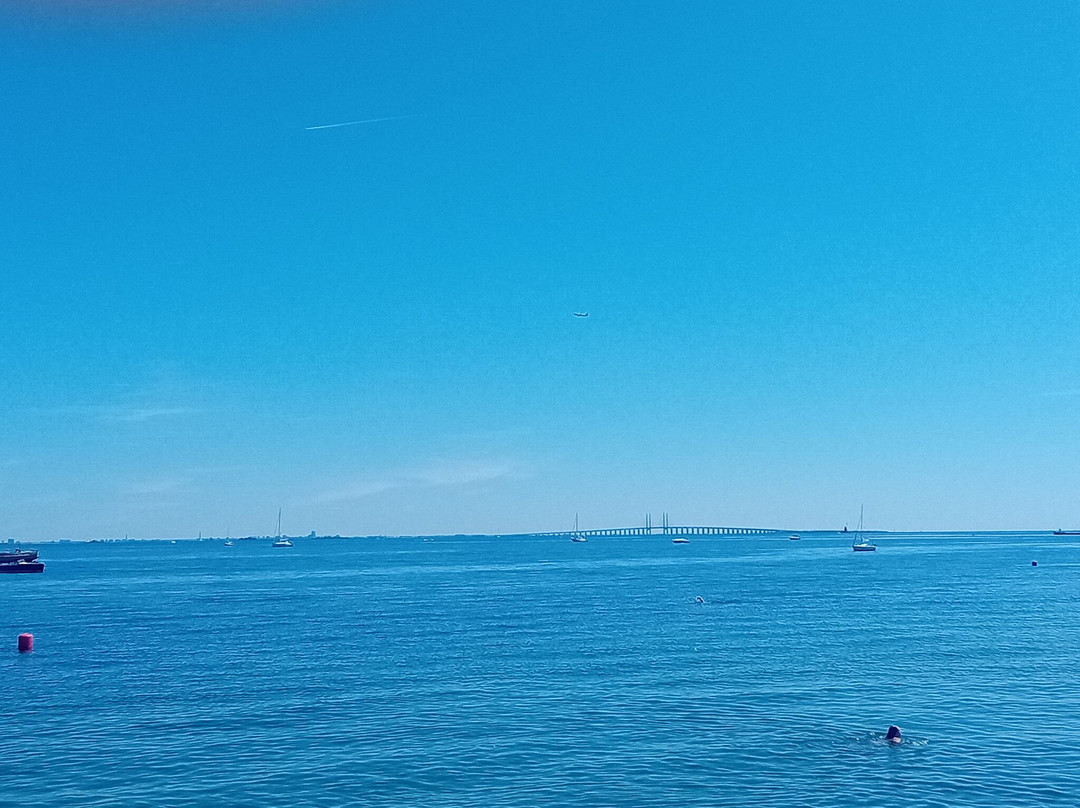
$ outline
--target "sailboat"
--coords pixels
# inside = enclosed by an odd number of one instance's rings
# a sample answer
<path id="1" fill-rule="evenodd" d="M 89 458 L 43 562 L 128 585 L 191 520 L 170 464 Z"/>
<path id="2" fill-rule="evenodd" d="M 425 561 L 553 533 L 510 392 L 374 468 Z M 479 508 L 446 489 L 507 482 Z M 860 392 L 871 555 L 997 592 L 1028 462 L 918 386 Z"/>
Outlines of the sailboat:
<path id="1" fill-rule="evenodd" d="M 281 531 L 281 509 L 279 509 L 277 528 L 277 532 L 275 540 L 272 544 L 272 547 L 277 548 L 290 548 L 294 546 L 292 542 L 287 538 L 282 536 Z"/>
<path id="2" fill-rule="evenodd" d="M 858 552 L 867 552 L 876 550 L 876 544 L 869 541 L 863 534 L 863 505 L 860 508 L 860 516 L 857 528 L 855 532 L 855 537 L 852 546 L 853 551 Z"/>
<path id="3" fill-rule="evenodd" d="M 575 514 L 575 524 L 574 531 L 571 537 L 571 541 L 577 543 L 583 543 L 587 541 L 587 537 L 579 530 L 578 523 L 578 514 Z"/>

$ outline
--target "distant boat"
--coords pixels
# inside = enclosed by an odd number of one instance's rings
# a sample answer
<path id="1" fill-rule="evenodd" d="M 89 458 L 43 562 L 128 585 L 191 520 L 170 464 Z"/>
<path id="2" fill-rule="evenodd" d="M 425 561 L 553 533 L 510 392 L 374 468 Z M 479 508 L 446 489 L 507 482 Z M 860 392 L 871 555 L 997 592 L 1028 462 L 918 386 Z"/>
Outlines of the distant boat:
<path id="1" fill-rule="evenodd" d="M 583 312 L 573 312 L 573 316 L 580 318 L 585 318 L 589 317 L 589 313 L 590 312 L 587 311 Z"/>
<path id="2" fill-rule="evenodd" d="M 21 551 L 19 548 L 12 552 L 0 552 L 0 564 L 15 563 L 22 561 L 32 562 L 36 560 L 38 556 L 38 551 L 34 550 Z"/>
<path id="3" fill-rule="evenodd" d="M 876 544 L 869 541 L 866 537 L 862 535 L 863 531 L 863 507 L 861 505 L 858 526 L 855 532 L 855 537 L 852 546 L 853 551 L 858 552 L 868 552 L 876 550 Z"/>
<path id="4" fill-rule="evenodd" d="M 281 531 L 281 509 L 279 508 L 277 531 L 275 540 L 272 544 L 272 548 L 290 548 L 294 546 L 292 542 L 286 537 L 282 536 Z"/>
<path id="5" fill-rule="evenodd" d="M 574 531 L 571 536 L 571 541 L 577 543 L 583 543 L 587 541 L 587 537 L 579 530 L 578 523 L 578 515 L 575 513 L 575 524 Z"/>
<path id="6" fill-rule="evenodd" d="M 44 566 L 43 562 L 37 561 L 29 561 L 24 559 L 13 563 L 8 563 L 0 564 L 0 573 L 40 573 L 44 571 Z"/>
<path id="7" fill-rule="evenodd" d="M 1060 529 L 1053 531 L 1053 535 L 1080 535 L 1080 530 L 1063 530 Z"/>
<path id="8" fill-rule="evenodd" d="M 684 536 L 676 536 L 671 539 L 673 544 L 686 544 L 690 541 L 688 537 Z"/>
<path id="9" fill-rule="evenodd" d="M 797 534 L 793 534 L 788 537 L 790 541 L 797 541 L 801 540 L 801 537 Z"/>
<path id="10" fill-rule="evenodd" d="M 224 546 L 229 547 L 235 546 L 235 544 L 231 539 L 228 539 L 224 542 Z"/>

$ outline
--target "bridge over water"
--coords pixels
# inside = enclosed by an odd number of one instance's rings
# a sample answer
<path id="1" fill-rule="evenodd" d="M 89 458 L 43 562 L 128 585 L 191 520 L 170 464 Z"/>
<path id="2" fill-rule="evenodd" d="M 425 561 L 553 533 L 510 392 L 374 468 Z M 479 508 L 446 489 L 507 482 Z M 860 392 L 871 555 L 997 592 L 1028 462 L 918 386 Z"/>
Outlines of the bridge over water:
<path id="1" fill-rule="evenodd" d="M 587 537 L 618 536 L 680 536 L 713 535 L 743 536 L 748 535 L 783 535 L 791 532 L 787 530 L 773 528 L 716 526 L 678 526 L 674 525 L 650 526 L 607 528 L 573 531 L 560 531 L 537 533 L 532 535 L 569 538 L 575 535 L 581 535 Z"/>

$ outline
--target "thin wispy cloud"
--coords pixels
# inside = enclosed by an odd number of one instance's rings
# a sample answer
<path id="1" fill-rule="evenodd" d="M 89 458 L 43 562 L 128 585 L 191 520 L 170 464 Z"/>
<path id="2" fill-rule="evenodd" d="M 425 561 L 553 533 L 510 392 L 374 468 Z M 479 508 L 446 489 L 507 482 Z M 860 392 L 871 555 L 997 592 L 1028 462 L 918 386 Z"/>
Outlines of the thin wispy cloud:
<path id="1" fill-rule="evenodd" d="M 104 414 L 105 419 L 130 422 L 144 422 L 156 419 L 195 415 L 201 413 L 201 409 L 186 407 L 159 407 L 157 408 L 144 408 L 114 409 Z"/>
<path id="2" fill-rule="evenodd" d="M 457 486 L 489 481 L 507 476 L 511 471 L 510 466 L 504 463 L 488 461 L 465 461 L 431 466 L 416 473 L 414 479 L 421 484 L 430 487 L 438 487 Z"/>
<path id="3" fill-rule="evenodd" d="M 387 480 L 379 481 L 373 480 L 371 481 L 357 481 L 348 483 L 324 493 L 318 497 L 318 501 L 325 502 L 341 502 L 368 498 L 397 489 L 407 487 L 407 483 L 401 480 Z"/>
<path id="4" fill-rule="evenodd" d="M 161 477 L 138 481 L 129 485 L 125 489 L 125 493 L 138 496 L 167 494 L 184 488 L 192 481 L 185 477 Z"/>
<path id="5" fill-rule="evenodd" d="M 535 434 L 535 430 L 531 428 L 519 428 L 473 430 L 448 433 L 442 436 L 442 442 L 455 445 L 472 446 L 479 444 L 492 446 L 516 442 L 530 437 Z"/>
<path id="6" fill-rule="evenodd" d="M 391 116 L 365 119 L 327 124 L 308 126 L 303 129 L 306 131 L 311 131 L 347 127 L 414 118 L 419 116 L 414 115 Z"/>
<path id="7" fill-rule="evenodd" d="M 496 480 L 510 476 L 514 470 L 510 464 L 499 461 L 457 461 L 433 464 L 417 469 L 389 473 L 381 476 L 354 480 L 324 493 L 317 498 L 323 502 L 338 502 L 362 499 L 397 490 L 414 489 L 431 489 L 461 487 Z"/>
<path id="8" fill-rule="evenodd" d="M 206 411 L 200 408 L 181 406 L 145 406 L 77 405 L 75 406 L 56 408 L 51 412 L 62 415 L 75 415 L 102 421 L 113 422 L 143 423 L 153 420 L 191 416 L 200 414 Z"/>

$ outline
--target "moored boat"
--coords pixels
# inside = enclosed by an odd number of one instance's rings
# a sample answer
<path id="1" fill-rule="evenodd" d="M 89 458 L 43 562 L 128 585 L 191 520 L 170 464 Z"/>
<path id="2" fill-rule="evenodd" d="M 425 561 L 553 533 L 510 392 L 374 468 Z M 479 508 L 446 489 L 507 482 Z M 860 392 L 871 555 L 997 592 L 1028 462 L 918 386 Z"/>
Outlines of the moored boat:
<path id="1" fill-rule="evenodd" d="M 6 563 L 0 564 L 0 573 L 40 573 L 44 571 L 44 563 L 39 561 L 22 560 L 12 563 Z"/>
<path id="2" fill-rule="evenodd" d="M 277 533 L 274 541 L 271 546 L 274 548 L 290 548 L 294 546 L 292 542 L 286 537 L 281 534 L 281 509 L 279 508 L 277 527 Z"/>
<path id="3" fill-rule="evenodd" d="M 1063 530 L 1060 529 L 1053 531 L 1053 535 L 1080 535 L 1080 530 Z"/>
<path id="4" fill-rule="evenodd" d="M 33 550 L 24 551 L 17 549 L 12 552 L 0 552 L 0 564 L 16 563 L 20 561 L 33 561 L 37 559 L 39 551 Z"/>
<path id="5" fill-rule="evenodd" d="M 852 546 L 852 550 L 856 552 L 869 552 L 876 551 L 876 544 L 869 541 L 863 534 L 863 507 L 861 506 L 858 526 L 855 532 L 855 537 Z"/>
<path id="6" fill-rule="evenodd" d="M 584 533 L 580 531 L 578 524 L 578 514 L 575 514 L 575 524 L 574 531 L 571 535 L 571 541 L 575 543 L 583 543 L 587 542 L 587 538 Z"/>

